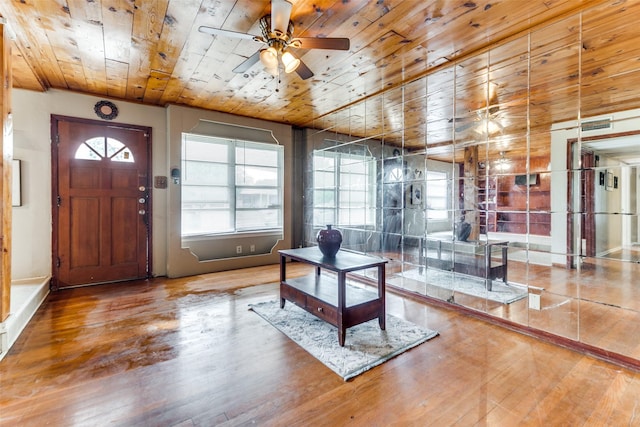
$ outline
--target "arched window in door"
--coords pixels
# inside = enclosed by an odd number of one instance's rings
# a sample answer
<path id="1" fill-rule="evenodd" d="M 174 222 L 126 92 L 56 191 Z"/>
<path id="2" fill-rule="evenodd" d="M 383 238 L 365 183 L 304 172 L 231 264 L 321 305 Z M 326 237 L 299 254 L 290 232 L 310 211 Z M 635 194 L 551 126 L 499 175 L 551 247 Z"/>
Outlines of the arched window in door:
<path id="1" fill-rule="evenodd" d="M 92 160 L 99 161 L 103 159 L 109 159 L 115 162 L 123 162 L 134 163 L 134 158 L 132 152 L 125 144 L 115 139 L 107 137 L 94 137 L 81 144 L 76 151 L 74 158 L 84 160 Z"/>

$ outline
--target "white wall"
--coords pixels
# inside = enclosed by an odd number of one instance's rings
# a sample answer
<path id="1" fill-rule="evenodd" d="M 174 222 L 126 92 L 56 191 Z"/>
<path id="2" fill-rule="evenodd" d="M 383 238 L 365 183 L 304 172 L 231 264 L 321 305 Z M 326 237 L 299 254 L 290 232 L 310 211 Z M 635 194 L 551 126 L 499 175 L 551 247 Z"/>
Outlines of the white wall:
<path id="1" fill-rule="evenodd" d="M 51 114 L 99 120 L 94 111 L 94 106 L 101 98 L 64 91 L 52 90 L 44 93 L 14 89 L 12 93 L 12 105 L 14 120 L 14 158 L 22 160 L 22 206 L 13 208 L 13 224 L 12 279 L 18 279 L 48 276 L 52 273 L 51 212 L 52 201 L 51 190 Z M 145 106 L 140 104 L 114 101 L 120 111 L 114 122 L 152 127 L 152 169 L 154 175 L 167 175 L 165 108 Z M 153 221 L 153 262 L 152 271 L 154 275 L 166 275 L 166 190 L 153 190 L 152 197 L 154 210 Z"/>
<path id="2" fill-rule="evenodd" d="M 275 245 L 270 254 L 212 260 L 200 260 L 189 248 L 183 247 L 180 227 L 181 219 L 181 201 L 179 187 L 170 182 L 169 190 L 168 210 L 169 214 L 167 247 L 168 253 L 167 276 L 175 277 L 275 263 L 279 261 L 277 250 L 291 248 L 292 242 L 292 197 L 293 179 L 302 179 L 302 177 L 292 177 L 293 163 L 292 132 L 291 126 L 251 118 L 235 116 L 223 113 L 171 105 L 167 110 L 169 149 L 169 162 L 172 167 L 179 167 L 181 159 L 182 132 L 191 132 L 197 127 L 218 122 L 230 124 L 236 127 L 269 132 L 275 141 L 284 146 L 284 161 L 285 165 L 284 184 L 284 237 Z M 206 243 L 210 245 L 243 245 L 246 249 L 247 241 L 238 240 L 235 236 L 231 239 L 216 239 Z"/>
<path id="3" fill-rule="evenodd" d="M 568 179 L 567 162 L 567 140 L 572 139 L 636 131 L 640 126 L 640 110 L 636 109 L 615 113 L 611 115 L 583 118 L 583 122 L 605 119 L 611 119 L 613 123 L 611 128 L 582 132 L 578 125 L 578 120 L 556 123 L 552 126 L 551 137 L 551 230 L 553 263 L 564 264 L 567 253 L 566 245 L 567 233 L 567 217 L 570 207 L 567 203 L 567 183 Z M 574 206 L 579 206 L 579 192 L 577 179 L 573 190 L 577 198 L 573 201 Z M 576 231 L 575 235 L 577 241 L 581 237 Z M 579 154 L 578 158 L 574 159 L 574 164 L 578 164 Z M 616 228 L 615 232 L 619 234 L 621 229 Z M 580 244 L 576 243 L 575 247 L 579 248 Z"/>
<path id="4" fill-rule="evenodd" d="M 98 120 L 93 107 L 101 98 L 64 91 L 53 90 L 43 93 L 15 89 L 13 93 L 14 137 L 14 158 L 22 160 L 22 206 L 14 208 L 13 227 L 12 280 L 50 276 L 52 272 L 52 250 L 51 137 L 50 133 L 51 115 L 59 115 Z M 291 126 L 209 111 L 174 106 L 167 109 L 116 100 L 112 100 L 118 108 L 119 116 L 112 121 L 121 124 L 129 124 L 152 127 L 152 176 L 169 176 L 171 164 L 180 165 L 181 131 L 189 129 L 201 119 L 223 122 L 271 130 L 278 141 L 285 145 L 285 237 L 278 248 L 290 247 L 291 231 L 291 192 L 293 176 L 289 172 L 293 163 L 291 145 Z M 274 254 L 210 262 L 200 262 L 187 250 L 183 250 L 180 245 L 179 188 L 170 185 L 168 189 L 153 189 L 151 196 L 153 209 L 152 228 L 152 276 L 167 276 L 170 264 L 173 270 L 172 277 L 277 262 L 277 252 Z M 168 139 L 169 119 L 173 124 L 174 135 Z"/>
<path id="5" fill-rule="evenodd" d="M 607 191 L 605 186 L 596 184 L 594 194 L 595 228 L 597 231 L 595 245 L 596 256 L 605 256 L 609 253 L 618 250 L 622 247 L 622 215 L 620 215 L 622 202 L 622 189 L 629 190 L 629 186 L 624 187 L 620 186 L 611 191 Z M 606 171 L 612 173 L 620 179 L 621 163 L 615 160 L 601 156 L 599 166 L 606 168 Z M 598 174 L 595 179 L 599 179 Z"/>

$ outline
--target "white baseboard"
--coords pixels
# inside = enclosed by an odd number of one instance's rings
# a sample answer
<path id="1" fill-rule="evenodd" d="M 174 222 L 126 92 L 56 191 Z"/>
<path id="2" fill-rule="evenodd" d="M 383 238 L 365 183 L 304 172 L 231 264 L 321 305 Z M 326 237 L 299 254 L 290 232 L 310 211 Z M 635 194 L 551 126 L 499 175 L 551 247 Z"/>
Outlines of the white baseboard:
<path id="1" fill-rule="evenodd" d="M 37 277 L 39 278 L 24 279 L 13 281 L 11 285 L 10 306 L 9 316 L 0 325 L 0 361 L 6 355 L 49 293 L 49 285 L 50 277 Z"/>

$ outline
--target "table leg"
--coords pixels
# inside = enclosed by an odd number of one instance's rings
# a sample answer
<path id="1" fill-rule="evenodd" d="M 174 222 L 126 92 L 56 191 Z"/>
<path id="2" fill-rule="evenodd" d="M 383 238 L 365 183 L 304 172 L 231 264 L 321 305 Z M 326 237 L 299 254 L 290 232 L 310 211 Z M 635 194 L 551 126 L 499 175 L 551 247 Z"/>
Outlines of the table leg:
<path id="1" fill-rule="evenodd" d="M 506 285 L 508 283 L 507 274 L 508 252 L 507 254 L 508 248 L 505 244 L 505 246 L 502 246 L 502 254 L 503 274 L 503 281 Z"/>
<path id="2" fill-rule="evenodd" d="M 378 294 L 380 301 L 381 305 L 379 315 L 379 325 L 382 330 L 386 330 L 386 299 L 385 286 L 386 280 L 385 273 L 386 275 L 386 270 L 384 265 L 378 265 Z"/>
<path id="3" fill-rule="evenodd" d="M 426 243 L 424 238 L 419 239 L 419 273 L 422 274 L 425 266 L 426 266 Z"/>
<path id="4" fill-rule="evenodd" d="M 280 257 L 280 278 L 281 286 L 282 288 L 282 283 L 286 281 L 286 258 L 283 254 Z M 281 297 L 280 300 L 280 309 L 284 308 L 285 304 L 285 299 Z"/>
<path id="5" fill-rule="evenodd" d="M 338 336 L 339 344 L 342 348 L 344 346 L 345 342 L 346 333 L 346 329 L 344 327 L 340 326 L 338 329 Z"/>
<path id="6" fill-rule="evenodd" d="M 339 342 L 340 346 L 344 346 L 346 331 L 343 322 L 343 313 L 345 308 L 346 292 L 346 273 L 340 272 L 338 275 L 338 304 L 337 319 L 337 323 L 339 338 Z"/>
<path id="7" fill-rule="evenodd" d="M 492 291 L 491 258 L 491 245 L 486 243 L 485 248 L 485 278 L 486 288 L 488 291 Z"/>

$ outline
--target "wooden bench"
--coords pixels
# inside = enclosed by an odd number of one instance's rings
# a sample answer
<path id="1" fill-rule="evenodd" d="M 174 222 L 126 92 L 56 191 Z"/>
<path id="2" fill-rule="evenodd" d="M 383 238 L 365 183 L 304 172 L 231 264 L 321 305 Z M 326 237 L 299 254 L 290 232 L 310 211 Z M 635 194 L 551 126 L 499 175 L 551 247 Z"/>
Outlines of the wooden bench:
<path id="1" fill-rule="evenodd" d="M 457 241 L 434 238 L 422 238 L 420 242 L 419 253 L 421 266 L 428 266 L 440 269 L 479 277 L 485 279 L 485 286 L 488 291 L 492 291 L 492 280 L 500 279 L 507 284 L 507 259 L 508 241 Z M 495 263 L 492 259 L 494 249 L 501 249 L 501 263 Z"/>

